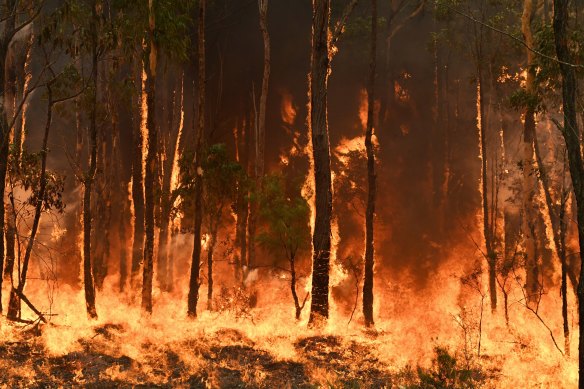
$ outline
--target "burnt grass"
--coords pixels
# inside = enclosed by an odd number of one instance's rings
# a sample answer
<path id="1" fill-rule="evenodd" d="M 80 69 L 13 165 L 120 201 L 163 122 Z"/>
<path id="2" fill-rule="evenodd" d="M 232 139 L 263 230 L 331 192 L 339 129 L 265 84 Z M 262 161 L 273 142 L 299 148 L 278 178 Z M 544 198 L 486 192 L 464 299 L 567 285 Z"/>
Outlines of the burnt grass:
<path id="1" fill-rule="evenodd" d="M 24 332 L 18 341 L 0 343 L 0 353 L 3 363 L 0 368 L 0 387 L 21 388 L 72 388 L 77 387 L 100 388 L 261 388 L 316 388 L 320 387 L 361 388 L 392 387 L 389 369 L 372 354 L 369 347 L 353 341 L 346 342 L 338 336 L 314 336 L 297 339 L 293 345 L 297 356 L 292 360 L 283 360 L 264 350 L 239 331 L 232 329 L 224 329 L 200 339 L 190 339 L 179 344 L 140 344 L 140 361 L 120 353 L 115 346 L 125 331 L 123 325 L 109 324 L 95 328 L 93 337 L 78 339 L 78 350 L 61 356 L 51 356 L 42 345 L 42 329 Z M 196 367 L 184 360 L 185 354 L 196 362 Z"/>

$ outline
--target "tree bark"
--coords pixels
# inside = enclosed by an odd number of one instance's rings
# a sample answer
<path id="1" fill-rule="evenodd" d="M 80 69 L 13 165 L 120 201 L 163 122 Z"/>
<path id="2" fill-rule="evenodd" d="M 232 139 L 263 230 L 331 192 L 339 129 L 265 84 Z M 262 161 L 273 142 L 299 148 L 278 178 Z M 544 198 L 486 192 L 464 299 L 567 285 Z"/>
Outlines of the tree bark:
<path id="1" fill-rule="evenodd" d="M 157 176 L 157 171 L 158 139 L 156 119 L 156 78 L 157 56 L 157 47 L 154 34 L 155 30 L 154 0 L 149 0 L 149 34 L 150 46 L 147 70 L 146 90 L 147 96 L 147 116 L 148 146 L 146 162 L 146 169 L 144 182 L 145 202 L 145 232 L 146 238 L 144 248 L 143 275 L 142 290 L 142 309 L 148 313 L 152 313 L 152 294 L 153 272 L 154 240 L 154 202 L 155 180 Z"/>
<path id="2" fill-rule="evenodd" d="M 196 132 L 195 149 L 195 174 L 194 191 L 194 241 L 191 265 L 188 300 L 188 316 L 193 317 L 197 316 L 196 310 L 199 296 L 200 278 L 201 235 L 202 215 L 203 210 L 202 203 L 202 175 L 201 162 L 202 144 L 205 128 L 205 108 L 206 74 L 205 67 L 206 63 L 205 48 L 205 30 L 206 0 L 200 0 L 198 10 L 198 83 L 199 87 L 198 100 L 198 127 Z"/>
<path id="3" fill-rule="evenodd" d="M 132 166 L 132 198 L 134 213 L 131 276 L 134 285 L 138 277 L 141 262 L 143 254 L 144 242 L 144 207 L 143 162 L 143 143 L 144 141 L 141 129 L 141 96 L 144 92 L 142 86 L 142 65 L 138 55 L 136 55 L 134 60 L 135 64 L 135 78 L 137 86 L 136 97 L 133 105 L 138 108 L 134 110 L 133 125 L 133 143 Z"/>
<path id="4" fill-rule="evenodd" d="M 363 293 L 363 312 L 366 326 L 372 326 L 374 323 L 373 306 L 374 262 L 374 218 L 375 212 L 376 190 L 375 156 L 372 138 L 374 126 L 376 64 L 377 26 L 377 0 L 372 0 L 371 29 L 371 45 L 369 83 L 367 92 L 368 96 L 367 124 L 365 138 L 365 142 L 367 158 L 368 194 L 367 198 L 366 217 L 366 230 L 365 255 Z"/>
<path id="5" fill-rule="evenodd" d="M 309 96 L 310 100 L 310 125 L 313 153 L 315 192 L 315 224 L 313 234 L 313 258 L 310 324 L 316 324 L 320 321 L 329 318 L 329 279 L 331 243 L 332 186 L 330 160 L 330 146 L 328 129 L 327 106 L 327 86 L 330 67 L 329 40 L 330 0 L 313 0 L 312 46 Z"/>
<path id="6" fill-rule="evenodd" d="M 97 104 L 98 48 L 97 23 L 98 17 L 97 12 L 98 2 L 94 0 L 92 6 L 91 39 L 92 49 L 92 70 L 91 74 L 92 88 L 89 137 L 90 135 L 90 153 L 89 170 L 84 179 L 83 223 L 83 263 L 84 283 L 86 306 L 88 316 L 93 319 L 97 319 L 97 313 L 95 305 L 95 289 L 92 268 L 92 262 L 91 258 L 92 252 L 91 243 L 92 221 L 91 199 L 92 193 L 92 187 L 96 172 L 97 156 Z"/>
<path id="7" fill-rule="evenodd" d="M 4 22 L 4 34 L 0 39 L 0 228 L 0 272 L 4 271 L 5 251 L 4 239 L 5 231 L 5 206 L 4 201 L 6 177 L 8 165 L 8 161 L 9 141 L 10 131 L 5 103 L 6 95 L 6 82 L 5 78 L 6 64 L 8 49 L 15 27 L 15 14 L 11 14 Z M 7 10 L 12 10 L 15 4 L 15 0 L 7 0 L 5 5 Z M 2 289 L 3 277 L 0 276 L 0 314 L 2 311 Z"/>
<path id="8" fill-rule="evenodd" d="M 577 290 L 579 326 L 579 388 L 584 389 L 584 266 L 584 168 L 580 145 L 580 133 L 578 126 L 576 112 L 576 86 L 575 69 L 570 64 L 573 58 L 568 45 L 567 25 L 569 16 L 568 11 L 569 0 L 554 0 L 554 10 L 553 23 L 555 47 L 562 78 L 562 93 L 564 120 L 562 132 L 566 145 L 572 182 L 576 201 L 578 232 L 578 238 L 580 250 L 580 276 Z"/>
<path id="9" fill-rule="evenodd" d="M 536 255 L 538 251 L 535 246 L 536 244 L 536 230 L 535 225 L 537 216 L 534 205 L 535 193 L 537 189 L 536 175 L 533 158 L 535 152 L 534 147 L 534 139 L 536 126 L 535 119 L 535 110 L 531 103 L 525 109 L 524 120 L 523 143 L 523 159 L 522 163 L 523 171 L 523 231 L 526 249 L 526 286 L 529 303 L 536 303 L 540 287 L 539 276 L 539 264 Z M 531 28 L 531 21 L 533 14 L 533 0 L 524 0 L 524 5 L 522 17 L 522 32 L 527 46 L 533 47 L 533 36 Z M 535 92 L 534 80 L 535 76 L 532 66 L 533 62 L 533 52 L 527 49 L 527 62 L 526 93 L 532 96 Z"/>

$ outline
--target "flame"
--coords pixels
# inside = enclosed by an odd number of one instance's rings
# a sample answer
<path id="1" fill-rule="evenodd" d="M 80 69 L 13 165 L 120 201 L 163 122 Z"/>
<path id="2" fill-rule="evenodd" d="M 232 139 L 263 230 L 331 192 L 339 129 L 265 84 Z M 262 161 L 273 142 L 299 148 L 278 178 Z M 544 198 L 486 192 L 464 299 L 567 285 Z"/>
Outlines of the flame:
<path id="1" fill-rule="evenodd" d="M 293 125 L 295 121 L 296 117 L 297 111 L 293 103 L 292 95 L 288 92 L 282 92 L 281 113 L 281 117 L 284 123 L 289 125 Z"/>
<path id="2" fill-rule="evenodd" d="M 148 147 L 148 131 L 147 127 L 148 113 L 147 97 L 146 84 L 147 75 L 145 69 L 145 65 L 146 64 L 142 63 L 141 82 L 141 88 L 140 92 L 141 98 L 141 117 L 140 128 L 142 139 L 142 177 L 145 177 L 146 167 L 146 159 Z"/>
<path id="3" fill-rule="evenodd" d="M 360 89 L 360 95 L 359 116 L 360 122 L 362 129 L 366 129 L 367 125 L 368 111 L 368 97 L 367 92 L 365 88 Z"/>

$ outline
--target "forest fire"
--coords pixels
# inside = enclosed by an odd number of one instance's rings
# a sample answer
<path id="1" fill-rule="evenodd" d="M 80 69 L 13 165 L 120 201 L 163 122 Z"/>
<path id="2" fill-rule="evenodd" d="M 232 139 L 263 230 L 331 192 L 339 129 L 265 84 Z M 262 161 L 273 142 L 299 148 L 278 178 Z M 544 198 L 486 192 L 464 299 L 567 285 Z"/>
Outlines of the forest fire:
<path id="1" fill-rule="evenodd" d="M 584 117 L 584 50 L 578 42 L 584 31 L 578 15 L 584 10 L 581 1 L 553 0 L 513 2 L 425 0 L 214 1 L 0 0 L 0 300 L 0 387 L 383 388 L 584 388 L 584 261 L 584 166 L 581 143 Z"/>

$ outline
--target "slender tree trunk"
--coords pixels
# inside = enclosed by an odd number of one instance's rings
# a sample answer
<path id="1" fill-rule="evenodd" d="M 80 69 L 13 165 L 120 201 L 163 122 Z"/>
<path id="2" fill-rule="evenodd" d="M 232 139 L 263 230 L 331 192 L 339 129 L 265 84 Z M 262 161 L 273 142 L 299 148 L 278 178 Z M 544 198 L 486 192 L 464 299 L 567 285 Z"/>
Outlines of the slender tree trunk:
<path id="1" fill-rule="evenodd" d="M 141 262 L 143 254 L 144 242 L 144 196 L 143 173 L 143 147 L 144 141 L 141 126 L 141 99 L 144 92 L 142 84 L 142 63 L 137 54 L 135 58 L 135 77 L 137 86 L 136 97 L 133 105 L 135 106 L 133 121 L 133 143 L 132 166 L 132 199 L 134 211 L 134 218 L 132 252 L 132 261 L 131 272 L 132 284 L 135 284 L 138 277 Z"/>
<path id="2" fill-rule="evenodd" d="M 32 252 L 42 213 L 47 183 L 46 173 L 47 167 L 48 141 L 50 130 L 52 124 L 53 98 L 51 85 L 47 84 L 47 90 L 48 104 L 46 121 L 41 153 L 42 153 L 38 192 L 33 221 L 30 234 L 27 245 L 20 274 L 18 276 L 18 284 L 16 288 L 13 286 L 11 291 L 7 318 L 11 320 L 15 320 L 19 317 L 20 311 L 20 296 L 22 296 L 26 282 L 29 265 Z"/>
<path id="3" fill-rule="evenodd" d="M 566 190 L 563 186 L 564 178 L 562 180 L 562 187 L 560 191 L 560 204 L 557 206 L 552 197 L 551 188 L 551 183 L 548 176 L 546 167 L 544 164 L 536 133 L 534 139 L 534 146 L 537 165 L 538 177 L 544 190 L 545 200 L 547 210 L 551 224 L 556 252 L 561 265 L 561 282 L 562 310 L 563 326 L 565 345 L 565 351 L 566 355 L 570 355 L 569 344 L 569 330 L 568 313 L 567 290 L 567 260 L 565 246 L 565 240 L 567 227 L 566 222 L 566 203 L 567 197 L 565 194 Z M 566 164 L 564 160 L 564 170 Z"/>
<path id="4" fill-rule="evenodd" d="M 297 278 L 295 267 L 295 254 L 291 254 L 289 258 L 290 270 L 291 276 L 290 285 L 293 298 L 295 306 L 295 316 L 296 320 L 299 320 L 306 301 L 305 297 L 303 304 L 300 304 L 298 295 L 296 290 Z"/>
<path id="5" fill-rule="evenodd" d="M 148 146 L 146 162 L 146 168 L 144 184 L 145 194 L 145 229 L 146 237 L 144 249 L 143 275 L 142 292 L 142 309 L 148 313 L 152 313 L 152 294 L 153 272 L 154 240 L 154 200 L 155 180 L 157 176 L 157 152 L 158 140 L 156 117 L 156 82 L 157 50 L 154 33 L 155 29 L 154 0 L 149 0 L 149 34 L 150 46 L 148 66 L 146 67 L 147 71 L 146 91 L 147 95 L 147 106 L 148 112 L 147 116 Z"/>
<path id="6" fill-rule="evenodd" d="M 8 163 L 9 139 L 10 131 L 5 103 L 6 95 L 6 84 L 5 76 L 7 55 L 11 37 L 15 26 L 15 15 L 12 15 L 4 21 L 4 34 L 0 39 L 0 228 L 0 273 L 4 270 L 5 252 L 4 238 L 5 232 L 5 206 L 4 201 L 6 178 Z M 0 276 L 0 314 L 2 311 L 2 289 L 3 277 Z M 15 0 L 7 0 L 5 5 L 7 10 L 13 9 Z"/>
<path id="7" fill-rule="evenodd" d="M 479 56 L 478 63 L 478 82 L 477 91 L 478 121 L 480 139 L 481 157 L 481 183 L 482 197 L 483 219 L 483 228 L 489 273 L 489 287 L 491 310 L 495 312 L 497 305 L 496 276 L 496 254 L 494 250 L 493 237 L 491 233 L 491 226 L 492 220 L 490 219 L 488 195 L 488 155 L 486 139 L 486 133 L 487 127 L 486 114 L 484 106 L 484 92 L 482 70 L 481 60 Z"/>
<path id="8" fill-rule="evenodd" d="M 536 126 L 535 121 L 535 111 L 533 106 L 528 105 L 525 112 L 524 120 L 523 143 L 523 159 L 522 163 L 523 171 L 523 231 L 526 249 L 526 286 L 528 294 L 528 300 L 531 304 L 537 301 L 538 293 L 540 288 L 538 259 L 536 257 L 536 231 L 535 227 L 536 219 L 534 203 L 535 193 L 537 189 L 536 179 L 536 174 L 533 163 L 534 149 L 534 139 Z M 531 29 L 531 19 L 533 15 L 533 0 L 525 0 L 524 5 L 522 19 L 522 32 L 527 45 L 533 48 L 533 35 Z M 535 76 L 532 68 L 533 60 L 533 55 L 531 51 L 527 49 L 527 65 L 526 92 L 529 94 L 535 94 L 534 80 Z"/>
<path id="9" fill-rule="evenodd" d="M 188 316 L 193 317 L 197 316 L 196 310 L 199 296 L 200 278 L 201 235 L 202 215 L 203 210 L 202 203 L 202 173 L 201 164 L 202 142 L 205 130 L 205 107 L 206 75 L 205 66 L 206 62 L 205 49 L 205 30 L 206 0 L 199 0 L 198 15 L 198 83 L 199 87 L 198 100 L 198 127 L 196 132 L 195 149 L 195 177 L 194 188 L 195 192 L 194 197 L 194 241 L 191 265 L 188 300 Z"/>
<path id="10" fill-rule="evenodd" d="M 236 246 L 234 275 L 237 282 L 243 284 L 243 268 L 246 262 L 247 254 L 247 232 L 249 209 L 249 205 L 248 198 L 249 194 L 247 184 L 241 180 L 238 184 L 236 207 L 237 218 L 236 227 L 235 248 Z M 246 121 L 242 120 L 242 126 L 240 134 L 235 133 L 236 137 L 237 150 L 236 157 L 238 163 L 242 166 L 246 166 L 248 161 L 246 149 L 248 132 L 245 127 Z"/>
<path id="11" fill-rule="evenodd" d="M 213 279 L 213 256 L 216 243 L 217 235 L 217 225 L 211 229 L 211 235 L 209 244 L 207 248 L 207 276 L 208 280 L 207 303 L 207 310 L 211 311 L 213 308 L 213 288 L 214 284 Z"/>
<path id="12" fill-rule="evenodd" d="M 97 12 L 97 1 L 93 0 L 92 9 L 91 36 L 92 42 L 92 71 L 91 75 L 92 87 L 90 122 L 89 137 L 90 135 L 90 153 L 89 170 L 86 175 L 84 181 L 83 224 L 83 263 L 84 283 L 86 306 L 88 316 L 93 319 L 97 318 L 97 314 L 95 304 L 95 289 L 92 268 L 92 250 L 91 246 L 92 226 L 92 213 L 91 206 L 92 188 L 95 177 L 97 165 L 97 102 L 98 73 L 97 22 L 98 17 Z"/>
<path id="13" fill-rule="evenodd" d="M 267 21 L 268 4 L 269 0 L 258 0 L 259 18 L 260 30 L 262 34 L 264 52 L 263 71 L 262 86 L 259 105 L 259 111 L 255 120 L 255 165 L 254 174 L 256 186 L 256 190 L 261 190 L 265 167 L 265 136 L 267 99 L 269 90 L 269 83 L 271 67 L 271 55 L 270 38 Z M 249 217 L 249 223 L 248 230 L 249 234 L 248 259 L 248 267 L 254 267 L 256 260 L 256 248 L 255 241 L 258 207 L 257 202 L 252 202 Z"/>
<path id="14" fill-rule="evenodd" d="M 374 262 L 374 218 L 375 212 L 376 190 L 375 156 L 372 138 L 374 126 L 375 90 L 376 69 L 377 23 L 377 0 L 372 0 L 371 29 L 371 43 L 369 83 L 367 92 L 368 96 L 367 126 L 365 137 L 365 143 L 367 155 L 367 163 L 368 191 L 366 213 L 366 230 L 365 255 L 363 293 L 363 312 L 366 326 L 372 326 L 374 323 L 373 304 Z"/>
<path id="15" fill-rule="evenodd" d="M 329 40 L 330 0 L 313 0 L 313 9 L 312 41 L 310 83 L 309 93 L 310 99 L 310 124 L 313 154 L 315 191 L 315 223 L 313 237 L 312 298 L 309 323 L 314 324 L 323 319 L 327 319 L 329 315 L 329 278 L 331 247 L 332 182 L 331 178 L 330 151 L 327 111 L 327 86 L 330 67 Z"/>
<path id="16" fill-rule="evenodd" d="M 553 26 L 556 52 L 562 77 L 562 90 L 564 121 L 562 132 L 568 152 L 568 157 L 572 182 L 576 201 L 579 246 L 580 250 L 580 274 L 577 292 L 578 301 L 579 333 L 579 388 L 584 389 L 584 324 L 584 276 L 584 168 L 580 145 L 580 133 L 578 126 L 576 112 L 576 86 L 575 69 L 568 64 L 574 59 L 568 46 L 568 38 L 567 27 L 569 15 L 568 10 L 569 0 L 554 0 L 554 7 Z"/>

